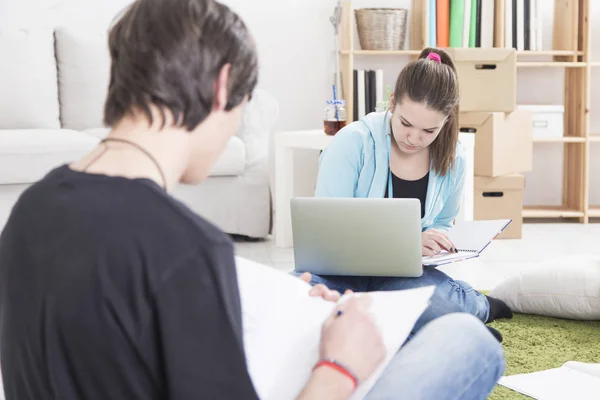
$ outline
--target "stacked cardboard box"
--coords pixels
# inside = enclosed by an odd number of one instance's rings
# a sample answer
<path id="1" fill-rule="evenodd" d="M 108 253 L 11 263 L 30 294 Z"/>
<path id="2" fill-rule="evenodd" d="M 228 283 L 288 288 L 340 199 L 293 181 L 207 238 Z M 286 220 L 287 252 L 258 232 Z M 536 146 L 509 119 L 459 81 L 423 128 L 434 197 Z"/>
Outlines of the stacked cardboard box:
<path id="1" fill-rule="evenodd" d="M 474 188 L 474 220 L 512 218 L 512 223 L 498 238 L 522 238 L 522 218 L 524 179 L 522 174 L 532 170 L 532 111 L 518 109 L 516 96 L 516 53 L 514 49 L 502 48 L 473 48 L 461 49 L 448 49 L 455 61 L 460 87 L 460 106 L 459 125 L 462 132 L 471 132 L 475 133 Z"/>

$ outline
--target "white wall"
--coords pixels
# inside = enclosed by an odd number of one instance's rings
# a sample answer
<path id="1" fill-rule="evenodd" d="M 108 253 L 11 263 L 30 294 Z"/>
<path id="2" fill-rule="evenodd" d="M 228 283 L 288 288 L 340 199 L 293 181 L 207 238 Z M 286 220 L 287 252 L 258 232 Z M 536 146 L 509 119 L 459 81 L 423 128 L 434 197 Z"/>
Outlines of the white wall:
<path id="1" fill-rule="evenodd" d="M 257 40 L 261 65 L 260 86 L 274 94 L 280 100 L 281 110 L 277 130 L 321 128 L 324 101 L 331 96 L 331 85 L 333 81 L 333 29 L 329 20 L 337 0 L 221 0 L 242 16 Z M 36 25 L 64 20 L 106 24 L 115 14 L 133 0 L 0 0 L 0 27 L 19 25 Z M 534 172 L 528 173 L 525 204 L 561 204 L 562 171 L 561 144 L 534 144 Z M 519 69 L 518 102 L 522 104 L 563 104 L 564 68 L 528 69 Z M 386 84 L 392 84 L 398 72 L 407 61 L 405 57 L 377 57 L 373 58 L 355 58 L 356 67 L 383 67 Z M 592 145 L 590 168 L 592 179 L 591 202 L 600 205 L 600 143 Z M 592 89 L 591 126 L 592 132 L 600 133 L 600 67 L 592 73 Z M 296 167 L 309 177 L 316 173 L 316 153 L 308 152 L 297 157 Z M 379 6 L 410 7 L 411 0 L 357 0 L 354 7 L 375 7 Z M 544 49 L 550 49 L 552 37 L 553 0 L 539 0 L 551 6 L 544 16 Z M 600 2 L 592 1 L 592 39 L 600 35 Z M 315 181 L 308 179 L 298 181 L 297 190 L 310 195 Z M 594 60 L 600 60 L 600 39 L 593 43 Z"/>
<path id="2" fill-rule="evenodd" d="M 0 28 L 51 25 L 64 22 L 71 23 L 98 24 L 105 27 L 115 16 L 121 10 L 134 0 L 0 0 Z"/>
<path id="3" fill-rule="evenodd" d="M 317 128 L 321 126 L 323 103 L 330 95 L 333 73 L 333 30 L 329 20 L 336 0 L 223 0 L 242 16 L 258 41 L 262 67 L 260 85 L 275 94 L 282 104 L 281 116 L 277 127 L 282 130 Z M 525 204 L 560 204 L 562 197 L 562 146 L 557 144 L 534 144 L 534 171 L 526 174 L 527 182 Z M 518 70 L 518 104 L 563 104 L 564 68 L 528 68 Z M 392 84 L 397 74 L 408 59 L 401 57 L 355 58 L 355 67 L 376 67 L 383 66 L 386 84 Z M 592 179 L 591 202 L 600 205 L 600 144 L 594 144 L 592 148 L 590 168 Z M 592 75 L 592 98 L 591 130 L 600 133 L 600 66 Z M 544 49 L 552 49 L 553 0 L 541 0 L 551 6 L 544 16 Z M 410 0 L 360 0 L 354 2 L 357 7 L 372 7 L 383 6 L 410 7 Z M 310 153 L 302 155 L 296 163 L 296 167 L 305 170 L 308 177 L 316 172 L 316 157 Z M 600 36 L 600 2 L 593 1 L 591 21 L 592 27 L 592 39 Z M 301 192 L 310 193 L 314 182 L 308 178 L 297 187 Z M 600 40 L 592 43 L 596 61 L 600 59 Z"/>

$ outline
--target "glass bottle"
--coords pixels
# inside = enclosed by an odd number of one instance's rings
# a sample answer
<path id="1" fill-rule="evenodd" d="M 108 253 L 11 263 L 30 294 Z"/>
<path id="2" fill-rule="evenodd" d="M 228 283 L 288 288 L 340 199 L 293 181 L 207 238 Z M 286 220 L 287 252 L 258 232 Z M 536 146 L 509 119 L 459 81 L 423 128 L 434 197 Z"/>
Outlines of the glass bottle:
<path id="1" fill-rule="evenodd" d="M 324 132 L 328 135 L 334 135 L 341 129 L 346 125 L 346 117 L 345 100 L 327 100 L 324 115 Z"/>

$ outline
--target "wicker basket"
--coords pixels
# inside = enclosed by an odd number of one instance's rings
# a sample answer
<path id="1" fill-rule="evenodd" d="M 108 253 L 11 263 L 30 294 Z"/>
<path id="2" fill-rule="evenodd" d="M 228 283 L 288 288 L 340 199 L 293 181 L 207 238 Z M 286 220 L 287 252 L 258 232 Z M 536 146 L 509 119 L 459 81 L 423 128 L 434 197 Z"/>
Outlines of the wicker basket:
<path id="1" fill-rule="evenodd" d="M 363 50 L 403 50 L 405 42 L 406 36 L 407 16 L 408 12 L 406 9 L 390 8 L 363 8 L 355 10 L 355 14 L 360 45 Z"/>

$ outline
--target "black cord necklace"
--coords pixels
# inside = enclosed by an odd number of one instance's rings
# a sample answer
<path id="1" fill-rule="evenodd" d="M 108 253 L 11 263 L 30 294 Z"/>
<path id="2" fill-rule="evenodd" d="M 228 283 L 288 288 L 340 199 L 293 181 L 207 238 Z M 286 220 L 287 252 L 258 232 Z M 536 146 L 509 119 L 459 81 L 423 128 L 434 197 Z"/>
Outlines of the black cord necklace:
<path id="1" fill-rule="evenodd" d="M 166 190 L 166 185 L 167 183 L 165 175 L 160 165 L 154 156 L 140 145 L 134 142 L 121 138 L 108 137 L 104 139 L 99 143 L 103 144 L 107 142 L 118 142 L 128 144 L 136 148 L 145 154 L 155 165 L 161 177 L 163 190 Z M 109 148 L 105 148 L 102 152 L 89 163 L 86 166 L 82 171 L 85 171 L 106 152 Z"/>

